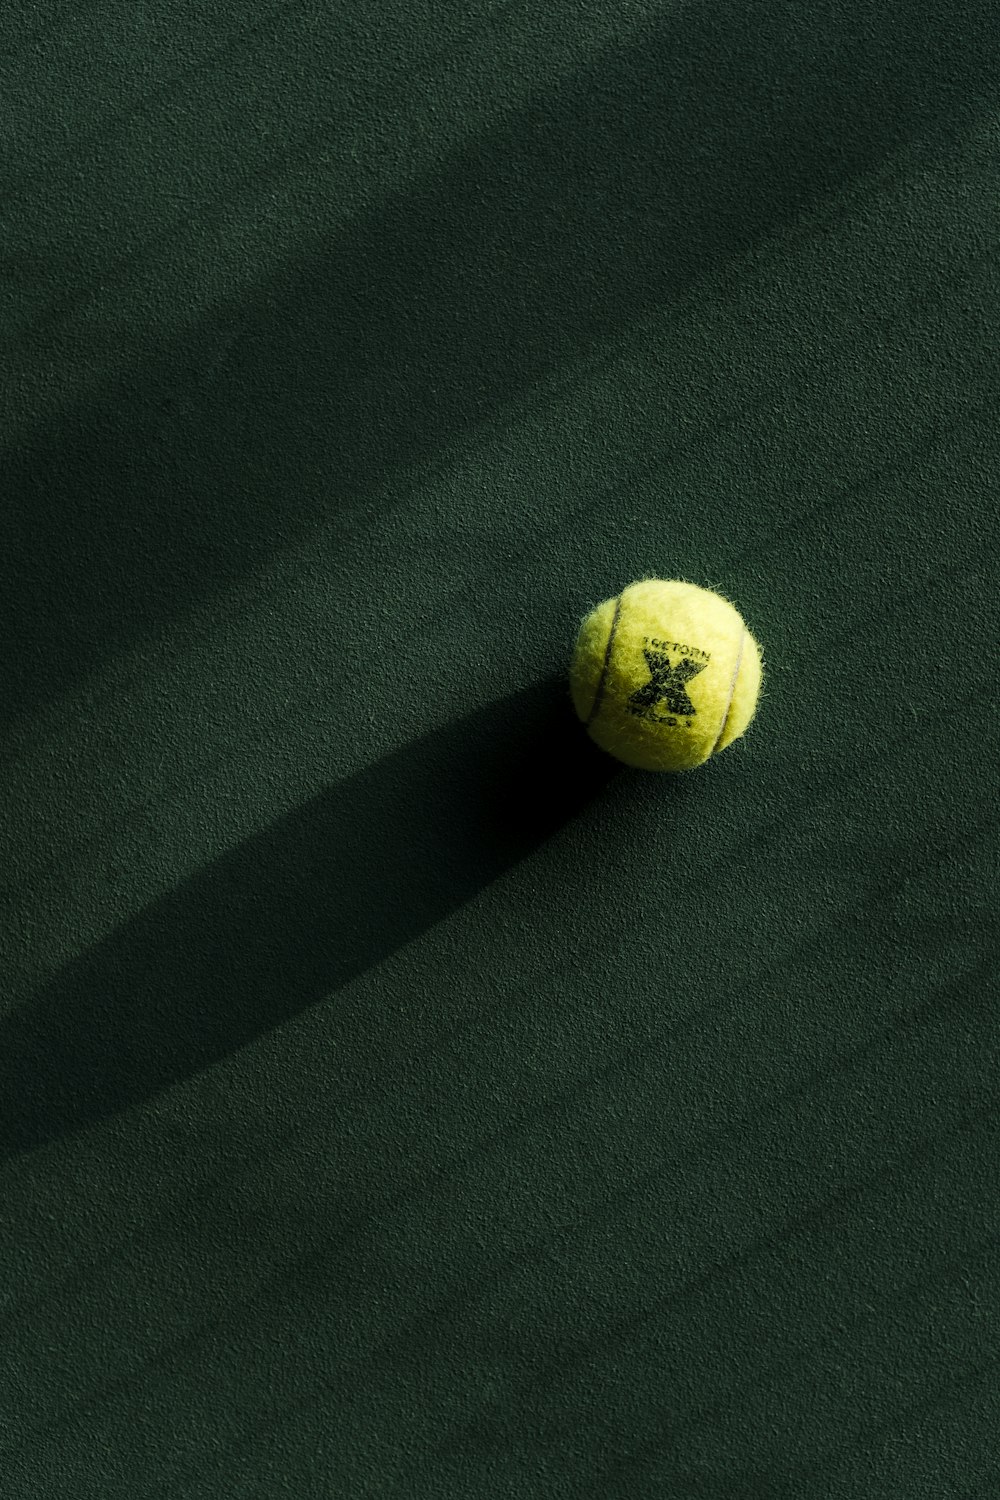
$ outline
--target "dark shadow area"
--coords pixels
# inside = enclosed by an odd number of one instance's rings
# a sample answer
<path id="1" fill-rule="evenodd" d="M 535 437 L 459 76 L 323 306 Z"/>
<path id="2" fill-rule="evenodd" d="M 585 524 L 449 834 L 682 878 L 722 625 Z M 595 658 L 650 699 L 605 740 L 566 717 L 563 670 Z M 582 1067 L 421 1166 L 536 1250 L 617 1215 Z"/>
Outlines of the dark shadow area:
<path id="1" fill-rule="evenodd" d="M 922 3 L 749 7 L 730 0 L 663 17 L 627 49 L 606 53 L 498 131 L 444 160 L 438 172 L 353 225 L 289 274 L 218 306 L 212 315 L 78 411 L 4 444 L 0 578 L 1 700 L 12 718 L 52 698 L 105 658 L 127 648 L 333 514 L 350 518 L 392 483 L 400 502 L 409 475 L 518 391 L 648 311 L 681 299 L 693 283 L 879 161 L 910 137 L 954 136 L 996 99 L 1000 38 L 995 7 L 984 0 L 958 0 L 946 13 Z M 121 282 L 109 237 L 108 264 L 67 271 L 65 292 L 8 353 L 12 365 L 28 360 L 103 280 Z M 120 331 L 90 319 L 91 366 L 118 368 Z M 266 159 L 257 178 L 262 190 L 275 165 Z"/>
<path id="2" fill-rule="evenodd" d="M 573 714 L 564 680 L 553 677 L 426 736 L 326 792 L 211 865 L 77 960 L 28 1004 L 0 1023 L 0 1150 L 14 1153 L 102 1119 L 225 1056 L 366 970 L 462 904 L 592 802 L 622 769 L 594 746 Z"/>

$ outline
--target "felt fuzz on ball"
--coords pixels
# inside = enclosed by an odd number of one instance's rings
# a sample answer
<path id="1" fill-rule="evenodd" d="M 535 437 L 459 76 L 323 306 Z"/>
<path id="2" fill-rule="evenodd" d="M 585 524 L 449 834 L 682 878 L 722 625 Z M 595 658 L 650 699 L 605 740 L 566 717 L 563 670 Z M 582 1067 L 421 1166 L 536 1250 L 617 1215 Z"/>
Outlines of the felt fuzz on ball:
<path id="1" fill-rule="evenodd" d="M 744 734 L 756 711 L 762 680 L 761 650 L 736 607 L 716 592 L 679 580 L 643 579 L 592 609 L 580 626 L 570 666 L 570 690 L 575 710 L 594 742 L 627 765 L 650 770 L 681 771 L 699 766 Z"/>

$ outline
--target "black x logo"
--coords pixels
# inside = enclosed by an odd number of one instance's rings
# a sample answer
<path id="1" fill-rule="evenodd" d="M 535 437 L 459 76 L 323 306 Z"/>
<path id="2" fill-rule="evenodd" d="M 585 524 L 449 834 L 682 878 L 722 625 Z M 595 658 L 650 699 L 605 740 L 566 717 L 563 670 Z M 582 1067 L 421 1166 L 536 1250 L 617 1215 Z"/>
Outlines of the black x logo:
<path id="1" fill-rule="evenodd" d="M 675 665 L 671 665 L 669 657 L 661 652 L 644 648 L 644 655 L 651 674 L 650 681 L 631 695 L 628 700 L 628 709 L 634 714 L 657 722 L 662 717 L 654 711 L 658 705 L 663 704 L 668 715 L 690 718 L 697 713 L 684 685 L 705 668 L 706 663 L 683 658 Z"/>

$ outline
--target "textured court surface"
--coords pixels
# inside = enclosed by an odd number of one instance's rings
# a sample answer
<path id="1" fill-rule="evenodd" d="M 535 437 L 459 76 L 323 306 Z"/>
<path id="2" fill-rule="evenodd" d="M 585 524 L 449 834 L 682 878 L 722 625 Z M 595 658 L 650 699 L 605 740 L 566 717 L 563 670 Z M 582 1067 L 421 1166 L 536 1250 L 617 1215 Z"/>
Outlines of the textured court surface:
<path id="1" fill-rule="evenodd" d="M 997 628 L 1000 162 L 1000 27 L 987 0 L 492 4 L 40 1 L 0 13 L 0 996 L 0 1491 L 8 1500 L 995 1500 L 1000 1491 Z M 733 597 L 766 651 L 766 698 L 747 739 L 679 781 L 620 771 L 587 744 L 568 710 L 565 666 L 581 614 L 644 573 L 689 577 Z"/>

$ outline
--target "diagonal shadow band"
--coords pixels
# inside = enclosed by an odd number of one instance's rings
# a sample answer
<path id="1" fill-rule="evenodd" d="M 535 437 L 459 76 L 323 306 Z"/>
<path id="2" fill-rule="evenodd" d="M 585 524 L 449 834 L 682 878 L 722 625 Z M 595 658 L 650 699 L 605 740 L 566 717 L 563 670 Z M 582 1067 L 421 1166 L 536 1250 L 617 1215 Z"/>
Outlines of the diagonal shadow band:
<path id="1" fill-rule="evenodd" d="M 59 694 L 103 660 L 140 642 L 313 526 L 352 516 L 520 391 L 648 311 L 678 302 L 695 282 L 914 138 L 953 137 L 996 102 L 1000 34 L 991 0 L 953 0 L 946 13 L 922 0 L 781 7 L 724 0 L 659 17 L 636 43 L 600 56 L 493 132 L 447 157 L 436 171 L 313 249 L 300 266 L 238 297 L 222 285 L 212 314 L 107 385 L 90 403 L 6 440 L 0 450 L 3 497 L 0 555 L 0 639 L 17 645 L 0 657 L 0 700 L 12 721 Z M 76 268 L 48 264 L 19 348 L 7 340 L 13 380 L 37 356 L 57 370 L 73 354 L 72 306 L 107 284 L 122 307 L 133 297 L 134 349 L 150 344 L 143 305 L 108 235 L 106 250 Z M 117 315 L 84 322 L 89 370 L 118 370 L 123 329 Z M 64 298 L 70 323 L 40 333 L 55 287 Z M 170 243 L 162 225 L 149 223 L 149 240 Z"/>
<path id="2" fill-rule="evenodd" d="M 436 731 L 329 789 L 213 863 L 116 930 L 0 1023 L 0 1154 L 14 1154 L 111 1116 L 210 1065 L 356 977 L 461 905 L 587 806 L 621 769 L 593 745 L 573 715 L 564 680 L 553 676 Z"/>

